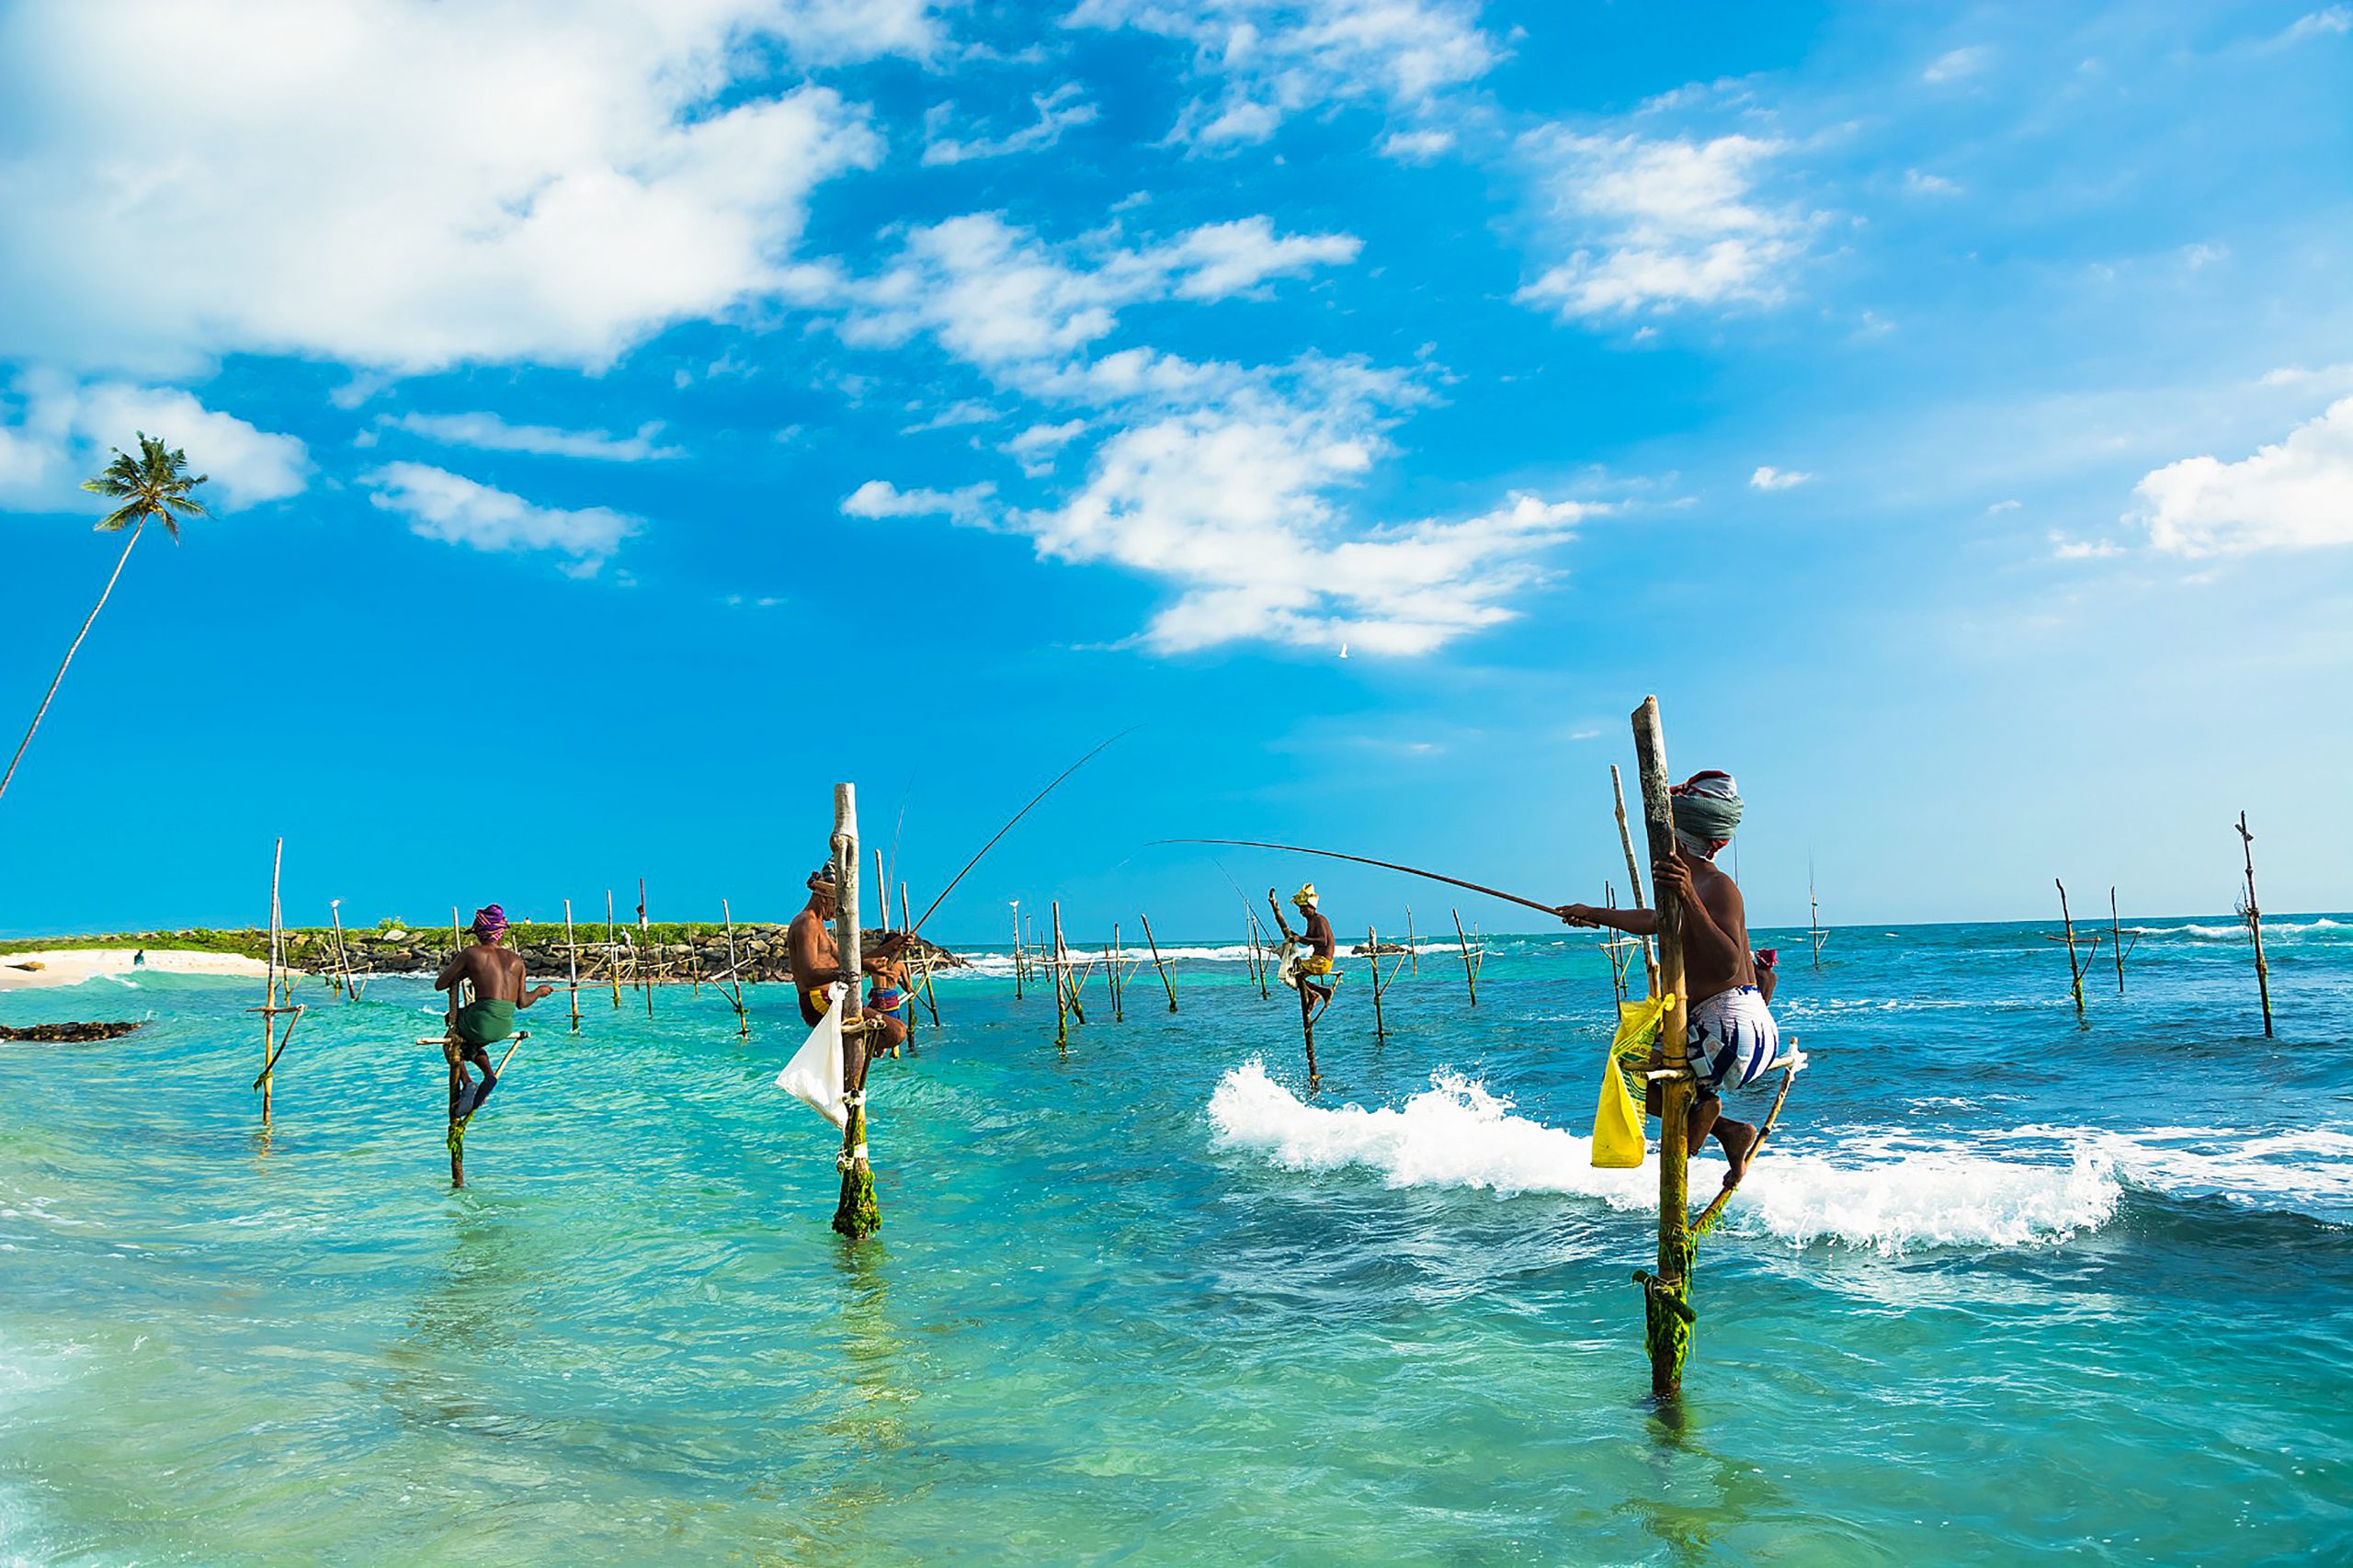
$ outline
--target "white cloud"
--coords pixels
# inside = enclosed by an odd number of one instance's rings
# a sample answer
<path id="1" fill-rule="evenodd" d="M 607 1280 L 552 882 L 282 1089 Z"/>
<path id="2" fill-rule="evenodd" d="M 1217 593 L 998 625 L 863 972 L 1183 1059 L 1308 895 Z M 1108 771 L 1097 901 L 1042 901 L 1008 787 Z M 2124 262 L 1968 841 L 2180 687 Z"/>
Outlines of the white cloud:
<path id="1" fill-rule="evenodd" d="M 2353 6 L 2333 5 L 2300 17 L 2280 35 L 2282 41 L 2293 41 L 2314 37 L 2344 36 L 2353 31 Z"/>
<path id="2" fill-rule="evenodd" d="M 2342 386 L 2353 386 L 2353 361 L 2340 364 L 2322 367 L 2286 366 L 2268 371 L 2260 378 L 2257 384 L 2264 387 L 2318 387 L 2331 389 Z"/>
<path id="3" fill-rule="evenodd" d="M 1195 74 L 1219 79 L 1222 91 L 1188 105 L 1173 133 L 1174 139 L 1211 149 L 1264 142 L 1288 115 L 1325 103 L 1377 98 L 1402 108 L 1421 108 L 1446 89 L 1478 78 L 1499 60 L 1499 49 L 1478 26 L 1478 0 L 1081 0 L 1065 25 L 1143 31 L 1191 44 Z"/>
<path id="4" fill-rule="evenodd" d="M 1922 73 L 1922 80 L 1935 85 L 1961 80 L 1982 72 L 1991 62 L 1994 56 L 1993 49 L 1985 46 L 1968 46 L 1949 51 L 1929 64 Z"/>
<path id="5" fill-rule="evenodd" d="M 2161 551 L 2190 556 L 2353 544 L 2353 398 L 2346 398 L 2291 431 L 2285 439 L 2234 463 L 2203 456 L 2179 460 L 2148 473 L 2135 488 L 2140 506 L 2126 518 L 2147 527 L 2151 544 Z"/>
<path id="6" fill-rule="evenodd" d="M 949 492 L 922 488 L 902 491 L 888 481 L 867 481 L 840 505 L 843 514 L 871 520 L 942 515 L 961 524 L 978 525 L 986 521 L 986 507 L 995 496 L 995 485 L 984 482 Z"/>
<path id="7" fill-rule="evenodd" d="M 2054 529 L 2048 536 L 2053 558 L 2062 561 L 2080 561 L 2109 558 L 2122 553 L 2122 547 L 2109 539 L 2091 540 L 2073 539 Z"/>
<path id="8" fill-rule="evenodd" d="M 811 302 L 846 306 L 841 334 L 852 344 L 895 346 L 928 331 L 951 353 L 1006 382 L 1038 391 L 1115 329 L 1120 306 L 1172 297 L 1206 302 L 1249 292 L 1271 279 L 1354 259 L 1360 242 L 1343 234 L 1277 235 L 1264 216 L 1203 226 L 1165 244 L 1135 250 L 1100 245 L 1087 266 L 1072 265 L 1025 231 L 993 214 L 972 214 L 911 232 L 894 261 L 875 278 L 813 276 L 803 295 Z"/>
<path id="9" fill-rule="evenodd" d="M 605 431 L 578 431 L 548 426 L 510 425 L 493 413 L 481 412 L 441 415 L 416 414 L 379 416 L 379 426 L 400 429 L 441 444 L 486 449 L 620 461 L 673 459 L 685 456 L 684 449 L 659 445 L 657 438 L 663 427 L 658 421 L 642 425 L 632 436 L 616 437 Z"/>
<path id="10" fill-rule="evenodd" d="M 1429 163 L 1453 150 L 1458 138 L 1453 131 L 1438 128 L 1424 128 L 1392 132 L 1381 142 L 1379 150 L 1382 156 L 1404 163 Z"/>
<path id="11" fill-rule="evenodd" d="M 2183 247 L 2181 255 L 2186 267 L 2193 271 L 2201 269 L 2211 264 L 2228 258 L 2231 253 L 2227 246 L 2193 244 Z"/>
<path id="12" fill-rule="evenodd" d="M 439 468 L 406 461 L 387 464 L 360 476 L 375 506 L 407 517 L 413 533 L 484 551 L 554 551 L 571 558 L 563 570 L 574 576 L 593 575 L 621 541 L 640 529 L 642 520 L 601 506 L 574 511 L 545 507 Z"/>
<path id="13" fill-rule="evenodd" d="M 1961 195 L 1962 187 L 1956 181 L 1930 173 L 1915 168 L 1906 170 L 1904 184 L 1907 190 L 1917 195 L 1938 196 Z"/>
<path id="14" fill-rule="evenodd" d="M 1790 489 L 1809 482 L 1814 476 L 1809 472 L 1779 470 L 1769 466 L 1760 466 L 1754 471 L 1748 482 L 1752 488 L 1768 492 Z"/>
<path id="15" fill-rule="evenodd" d="M 1100 112 L 1095 104 L 1079 100 L 1082 89 L 1075 82 L 1064 84 L 1047 94 L 1031 96 L 1038 119 L 1029 126 L 998 138 L 979 137 L 962 141 L 939 135 L 952 111 L 952 105 L 938 106 L 926 116 L 926 142 L 920 161 L 926 165 L 949 165 L 970 161 L 1045 150 L 1057 144 L 1064 131 L 1094 122 Z"/>
<path id="16" fill-rule="evenodd" d="M 1985 508 L 1987 515 L 1995 515 L 2021 509 L 2023 503 L 2016 499 L 2003 499 L 1991 504 Z"/>
<path id="17" fill-rule="evenodd" d="M 1399 375 L 1348 363 L 1319 362 L 1261 381 L 1221 404 L 1166 413 L 1111 435 L 1093 454 L 1086 483 L 1059 506 L 1000 512 L 988 522 L 1029 535 L 1043 559 L 1116 565 L 1167 583 L 1177 595 L 1142 634 L 1156 652 L 1181 653 L 1244 640 L 1389 654 L 1424 653 L 1462 635 L 1514 618 L 1506 600 L 1543 578 L 1538 558 L 1600 506 L 1519 494 L 1480 517 L 1366 528 L 1352 523 L 1340 499 L 1388 449 L 1384 429 L 1416 394 Z M 862 486 L 843 507 L 857 516 L 943 515 L 975 523 L 986 492 L 902 492 L 879 480 Z"/>
<path id="18" fill-rule="evenodd" d="M 765 40 L 820 62 L 930 49 L 938 40 L 926 6 L 905 0 L 519 0 L 466 6 L 405 0 L 290 7 L 259 0 L 125 0 L 106 6 L 14 6 L 0 14 L 0 134 L 43 155 L 0 163 L 0 355 L 85 366 L 179 367 L 233 350 L 296 354 L 415 372 L 475 359 L 602 365 L 669 323 L 717 316 L 776 289 L 817 184 L 881 155 L 864 116 L 827 87 L 770 92 L 758 79 Z"/>
<path id="19" fill-rule="evenodd" d="M 1539 164 L 1573 253 L 1518 293 L 1518 301 L 1556 310 L 1563 318 L 1593 318 L 1695 306 L 1775 303 L 1784 294 L 1779 273 L 1802 251 L 1802 219 L 1752 199 L 1757 166 L 1784 151 L 1784 143 L 1736 134 L 1703 141 L 1583 135 L 1549 128 L 1522 138 L 1522 148 Z"/>
<path id="20" fill-rule="evenodd" d="M 1005 443 L 1000 449 L 1016 459 L 1027 477 L 1041 477 L 1052 472 L 1056 455 L 1088 426 L 1084 419 L 1074 419 L 1057 424 L 1039 423 L 1028 427 Z"/>
<path id="21" fill-rule="evenodd" d="M 945 405 L 926 418 L 902 427 L 901 434 L 909 435 L 992 422 L 999 417 L 997 412 L 986 403 L 972 400 L 962 400 Z"/>
<path id="22" fill-rule="evenodd" d="M 199 495 L 210 511 L 232 511 L 300 494 L 313 469 L 303 443 L 294 437 L 263 431 L 241 418 L 209 408 L 186 390 L 110 382 L 83 383 L 47 372 L 25 376 L 17 382 L 15 418 L 0 424 L 0 503 L 21 508 L 62 509 L 92 502 L 77 486 L 106 465 L 112 449 L 132 449 L 140 431 L 186 451 L 191 472 L 209 477 Z"/>

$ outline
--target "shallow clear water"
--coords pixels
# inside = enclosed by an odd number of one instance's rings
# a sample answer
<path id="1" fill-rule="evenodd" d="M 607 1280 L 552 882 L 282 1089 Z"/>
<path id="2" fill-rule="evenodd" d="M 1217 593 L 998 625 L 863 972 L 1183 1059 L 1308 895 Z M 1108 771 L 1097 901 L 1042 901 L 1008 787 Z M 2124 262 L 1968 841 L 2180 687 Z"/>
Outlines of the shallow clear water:
<path id="1" fill-rule="evenodd" d="M 770 1082 L 802 1034 L 782 987 L 755 990 L 748 1045 L 717 994 L 587 998 L 577 1037 L 554 998 L 468 1141 L 469 1187 L 447 1188 L 440 1064 L 423 982 L 379 981 L 362 1004 L 313 1003 L 280 1070 L 275 1135 L 256 1137 L 252 983 L 149 980 L 0 998 L 6 1022 L 145 1014 L 152 1027 L 106 1045 L 0 1049 L 0 1560 L 104 1563 L 293 1561 L 886 1562 L 1016 1554 L 1035 1561 L 1413 1562 L 1999 1562 L 2057 1548 L 2096 1562 L 2342 1562 L 2353 1548 L 2353 926 L 2292 917 L 2272 934 L 2279 1041 L 2261 1038 L 2244 946 L 2225 920 L 2145 922 L 2122 999 L 2095 981 L 2090 1028 L 2075 1027 L 2062 955 L 2027 926 L 1837 932 L 1817 974 L 1790 939 L 1779 1015 L 1813 1057 L 1777 1138 L 1699 1261 L 1698 1346 L 1676 1421 L 1649 1408 L 1632 1268 L 1649 1262 L 1651 1173 L 1594 1171 L 1586 1153 L 1610 992 L 1590 937 L 1494 938 L 1473 1012 L 1450 959 L 1432 951 L 1387 994 L 1388 1040 L 1373 1041 L 1362 960 L 1319 1033 L 1324 1088 L 1303 1103 L 1295 1013 L 1221 957 L 1181 960 L 1173 1017 L 1146 969 L 1119 1025 L 1099 1000 L 1059 1056 L 1051 1005 L 991 973 L 942 985 L 948 1025 L 873 1080 L 883 1235 L 856 1248 L 832 1235 L 834 1132 Z"/>

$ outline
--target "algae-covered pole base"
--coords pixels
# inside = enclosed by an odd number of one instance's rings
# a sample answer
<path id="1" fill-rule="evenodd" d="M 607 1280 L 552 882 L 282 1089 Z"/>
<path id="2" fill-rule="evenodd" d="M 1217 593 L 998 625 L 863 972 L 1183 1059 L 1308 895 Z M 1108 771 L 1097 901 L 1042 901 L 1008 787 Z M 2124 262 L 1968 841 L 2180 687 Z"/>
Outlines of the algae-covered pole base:
<path id="1" fill-rule="evenodd" d="M 1659 1196 L 1655 1278 L 1644 1282 L 1645 1335 L 1654 1398 L 1667 1402 L 1679 1396 L 1683 1370 L 1690 1347 L 1693 1313 L 1690 1301 L 1694 1254 L 1688 1226 L 1687 1119 L 1694 1091 L 1690 1077 L 1679 1058 L 1688 1016 L 1679 904 L 1656 873 L 1677 852 L 1661 718 L 1655 698 L 1646 698 L 1632 718 L 1651 870 L 1650 885 L 1656 896 L 1658 993 L 1671 998 L 1654 1049 L 1650 1081 L 1657 1086 L 1660 1099 Z M 1670 1045 L 1676 1047 L 1677 1061 L 1665 1055 Z"/>
<path id="2" fill-rule="evenodd" d="M 1067 1052 L 1069 994 L 1066 980 L 1068 963 L 1060 918 L 1058 900 L 1051 903 L 1053 949 L 1051 960 L 1057 998 L 1057 1046 Z"/>
<path id="3" fill-rule="evenodd" d="M 882 1223 L 873 1185 L 868 1142 L 868 1119 L 865 1108 L 868 1056 L 862 1029 L 844 1028 L 844 1078 L 850 1102 L 838 1167 L 842 1180 L 833 1229 L 853 1242 L 875 1233 Z M 848 992 L 847 1012 L 860 993 L 862 970 L 858 877 L 859 858 L 854 784 L 838 783 L 835 792 L 835 821 L 833 846 L 837 889 L 835 947 Z"/>

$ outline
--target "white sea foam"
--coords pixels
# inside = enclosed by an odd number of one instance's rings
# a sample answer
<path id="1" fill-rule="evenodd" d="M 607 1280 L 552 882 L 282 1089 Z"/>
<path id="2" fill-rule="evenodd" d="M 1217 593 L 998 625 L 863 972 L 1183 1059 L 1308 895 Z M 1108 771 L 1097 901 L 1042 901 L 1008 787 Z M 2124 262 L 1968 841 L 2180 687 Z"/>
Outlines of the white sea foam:
<path id="1" fill-rule="evenodd" d="M 1225 1074 L 1208 1107 L 1218 1146 L 1257 1152 L 1286 1170 L 1324 1171 L 1354 1168 L 1376 1172 L 1392 1187 L 1455 1187 L 1586 1197 L 1629 1211 L 1648 1209 L 1656 1201 L 1655 1154 L 1642 1169 L 1607 1170 L 1592 1166 L 1590 1139 L 1513 1114 L 1510 1103 L 1458 1074 L 1436 1073 L 1431 1088 L 1395 1108 L 1307 1106 L 1254 1061 Z M 1743 1190 L 1727 1210 L 1727 1229 L 1771 1234 L 1802 1244 L 1824 1239 L 1893 1253 L 1917 1246 L 2014 1247 L 2053 1242 L 2108 1221 L 2123 1190 L 2109 1163 L 2092 1149 L 2075 1147 L 2066 1164 L 2033 1165 L 1985 1157 L 1957 1145 L 1915 1149 L 1898 1158 L 1859 1162 L 1773 1150 L 1772 1178 Z M 1721 1181 L 1721 1161 L 1695 1159 L 1691 1179 L 1694 1194 L 1711 1191 Z"/>

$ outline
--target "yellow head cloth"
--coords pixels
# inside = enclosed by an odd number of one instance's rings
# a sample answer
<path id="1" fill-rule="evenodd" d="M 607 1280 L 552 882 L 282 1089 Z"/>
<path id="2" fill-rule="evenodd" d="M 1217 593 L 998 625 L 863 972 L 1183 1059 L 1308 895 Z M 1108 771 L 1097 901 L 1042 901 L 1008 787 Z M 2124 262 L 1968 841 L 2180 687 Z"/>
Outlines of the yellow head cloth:
<path id="1" fill-rule="evenodd" d="M 1303 908 L 1311 906 L 1316 903 L 1318 895 L 1313 882 L 1304 885 L 1290 898 L 1294 904 Z"/>

